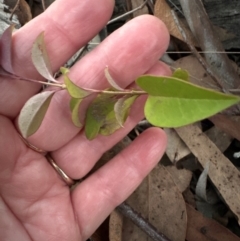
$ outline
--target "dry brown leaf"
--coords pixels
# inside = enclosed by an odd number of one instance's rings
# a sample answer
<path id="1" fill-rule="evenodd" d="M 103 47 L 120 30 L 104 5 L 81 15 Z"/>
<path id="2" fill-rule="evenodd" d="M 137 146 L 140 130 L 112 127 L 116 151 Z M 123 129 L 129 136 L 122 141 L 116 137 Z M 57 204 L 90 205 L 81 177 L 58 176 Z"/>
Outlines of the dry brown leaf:
<path id="1" fill-rule="evenodd" d="M 165 235 L 172 240 L 177 241 L 185 241 L 187 220 L 185 203 L 181 193 L 180 193 L 171 176 L 162 165 L 158 165 L 149 175 L 149 215 L 149 220 Z"/>
<path id="2" fill-rule="evenodd" d="M 171 12 L 171 9 L 165 0 L 156 0 L 155 6 L 154 9 L 154 15 L 160 19 L 164 22 L 168 29 L 170 34 L 175 37 L 185 42 L 180 31 L 179 30 L 175 22 Z M 181 22 L 181 26 L 187 34 L 187 35 L 189 38 L 191 43 L 193 43 L 196 47 L 196 41 L 193 36 L 191 32 L 187 26 L 186 22 L 184 22 L 180 19 L 178 20 Z"/>
<path id="3" fill-rule="evenodd" d="M 122 241 L 122 235 L 123 217 L 119 212 L 115 210 L 111 213 L 110 217 L 109 226 L 109 240 L 112 241 Z"/>
<path id="4" fill-rule="evenodd" d="M 16 28 L 18 29 L 32 19 L 31 11 L 28 4 L 25 0 L 15 1 L 17 0 L 7 0 L 3 1 L 0 1 L 0 36 L 4 31 L 4 30 L 14 23 Z M 15 10 L 12 16 L 12 10 L 15 9 Z M 16 3 L 18 2 L 18 5 L 16 6 Z"/>
<path id="5" fill-rule="evenodd" d="M 42 0 L 35 0 L 32 5 L 32 6 L 31 10 L 32 8 L 33 17 L 35 17 L 42 13 L 44 11 L 42 3 Z M 44 0 L 44 4 L 46 9 L 56 0 Z"/>
<path id="6" fill-rule="evenodd" d="M 237 88 L 239 85 L 239 77 L 231 64 L 227 54 L 222 54 L 225 50 L 221 42 L 218 37 L 216 37 L 213 31 L 212 25 L 202 2 L 203 1 L 188 1 L 180 0 L 181 5 L 185 16 L 188 23 L 202 50 L 209 52 L 215 52 L 213 53 L 209 53 L 205 55 L 205 59 L 211 70 L 219 81 L 218 81 L 221 86 L 226 90 L 233 88 Z"/>
<path id="7" fill-rule="evenodd" d="M 212 88 L 217 85 L 207 73 L 203 67 L 199 62 L 197 58 L 192 55 L 189 55 L 189 56 L 181 58 L 174 62 L 173 67 L 180 68 L 187 70 L 189 72 L 190 82 L 207 88 Z"/>
<path id="8" fill-rule="evenodd" d="M 24 0 L 20 0 L 19 3 L 16 8 L 14 12 L 14 14 L 19 21 L 22 26 L 32 19 L 31 11 L 29 6 L 27 2 Z M 7 0 L 9 1 L 4 1 L 4 5 L 5 3 L 7 7 L 8 5 L 9 12 L 15 8 L 17 1 L 15 0 Z"/>
<path id="9" fill-rule="evenodd" d="M 227 133 L 233 137 L 239 140 L 240 142 L 240 117 L 238 116 L 228 116 L 220 114 L 217 114 L 217 115 L 210 117 L 210 120 L 217 126 L 226 133 Z"/>
<path id="10" fill-rule="evenodd" d="M 221 152 L 223 152 L 228 148 L 231 143 L 233 138 L 228 134 L 223 131 L 219 128 L 215 126 L 205 132 L 205 133 L 214 144 L 218 147 Z"/>
<path id="11" fill-rule="evenodd" d="M 210 161 L 209 176 L 211 180 L 233 213 L 237 216 L 239 221 L 240 215 L 240 187 L 239 183 L 240 179 L 240 174 L 237 168 L 228 160 L 211 140 L 202 132 L 200 128 L 195 125 L 191 125 L 178 128 L 176 130 L 179 135 L 189 148 L 193 154 L 197 157 L 203 168 L 209 160 Z"/>
<path id="12" fill-rule="evenodd" d="M 98 228 L 92 235 L 90 239 L 92 241 L 107 241 L 109 240 L 108 235 L 109 237 L 109 218 L 107 218 Z"/>
<path id="13" fill-rule="evenodd" d="M 149 198 L 148 193 L 149 190 L 148 177 L 142 183 L 138 189 L 130 196 L 127 201 L 130 206 L 131 206 L 145 218 L 149 218 L 148 207 L 149 207 L 149 203 L 148 198 Z M 136 226 L 129 220 L 125 218 L 124 217 L 123 226 L 123 232 L 122 241 L 133 240 L 146 241 L 148 238 L 146 234 Z M 152 219 L 148 221 L 152 222 Z M 151 224 L 155 225 L 154 223 Z"/>
<path id="14" fill-rule="evenodd" d="M 216 35 L 221 41 L 222 42 L 227 41 L 225 40 L 230 40 L 236 37 L 236 35 L 234 33 L 230 32 L 227 30 L 216 25 L 213 25 L 213 30 Z"/>
<path id="15" fill-rule="evenodd" d="M 177 241 L 184 241 L 186 234 L 186 229 L 187 221 L 185 205 L 182 195 L 178 188 L 175 184 L 171 176 L 167 170 L 161 165 L 160 165 L 155 168 L 143 182 L 140 186 L 130 197 L 126 202 L 137 211 L 161 232 L 165 235 L 172 240 Z M 122 237 L 122 241 L 136 240 L 141 241 L 145 241 L 149 240 L 148 236 L 131 222 L 130 220 L 124 218 L 122 230 L 123 230 Z M 117 225 L 109 224 L 113 227 L 116 226 L 119 228 Z"/>
<path id="16" fill-rule="evenodd" d="M 172 64 L 172 67 L 179 68 L 181 68 L 188 71 L 189 72 L 189 76 L 190 82 L 204 87 L 218 90 L 217 86 L 214 80 L 210 77 L 206 71 L 195 56 L 191 55 L 184 57 L 179 59 Z M 233 61 L 231 62 L 236 72 L 238 70 L 238 66 Z"/>
<path id="17" fill-rule="evenodd" d="M 192 176 L 192 172 L 188 170 L 184 169 L 177 169 L 176 166 L 169 166 L 165 167 L 168 172 L 169 172 L 173 179 L 180 192 L 184 192 L 186 190 L 190 183 Z"/>
<path id="18" fill-rule="evenodd" d="M 187 156 L 191 153 L 189 149 L 184 142 L 183 142 L 174 129 L 170 128 L 164 128 L 165 133 L 167 134 L 168 140 L 168 144 L 166 149 L 166 153 L 168 157 L 171 161 L 174 164 L 180 160 Z"/>
<path id="19" fill-rule="evenodd" d="M 190 187 L 188 187 L 183 193 L 183 195 L 185 202 L 189 204 L 190 205 L 195 208 L 196 206 L 195 194 L 193 194 L 193 193 L 190 189 Z"/>
<path id="20" fill-rule="evenodd" d="M 166 128 L 164 129 L 167 135 L 168 139 L 168 144 L 167 146 L 166 153 L 171 162 L 175 164 L 177 162 L 191 154 L 191 152 L 184 142 L 183 142 L 174 129 L 170 129 Z M 225 151 L 230 144 L 232 139 L 230 135 L 221 130 L 215 126 L 205 132 L 205 133 L 215 144 L 222 152 Z"/>
<path id="21" fill-rule="evenodd" d="M 186 205 L 188 220 L 187 235 L 186 240 L 189 241 L 214 241 L 212 240 L 221 241 L 225 241 L 229 240 L 234 241 L 240 241 L 240 238 L 238 237 L 226 228 L 215 221 L 214 220 L 203 217 L 203 215 L 192 207 L 190 205 L 186 204 Z"/>
<path id="22" fill-rule="evenodd" d="M 174 19 L 171 13 L 171 9 L 170 7 L 165 0 L 157 0 L 155 4 L 154 13 L 154 15 L 160 19 L 164 22 L 168 29 L 170 34 L 177 38 L 182 40 L 183 42 L 184 40 L 178 28 L 175 23 Z"/>

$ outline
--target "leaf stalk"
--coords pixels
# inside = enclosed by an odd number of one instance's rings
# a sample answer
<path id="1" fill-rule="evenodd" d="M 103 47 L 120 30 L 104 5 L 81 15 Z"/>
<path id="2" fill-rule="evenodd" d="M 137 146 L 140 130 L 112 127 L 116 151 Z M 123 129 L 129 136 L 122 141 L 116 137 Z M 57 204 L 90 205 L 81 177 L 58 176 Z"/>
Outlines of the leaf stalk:
<path id="1" fill-rule="evenodd" d="M 83 89 L 90 92 L 97 93 L 107 94 L 114 95 L 143 95 L 148 93 L 146 91 L 138 90 L 125 90 L 121 91 L 105 90 L 97 90 L 89 88 L 81 88 Z"/>
<path id="2" fill-rule="evenodd" d="M 63 89 L 66 89 L 66 85 L 62 83 L 56 83 L 41 81 L 29 78 L 21 77 L 17 75 L 10 73 L 9 74 L 6 70 L 6 73 L 0 73 L 0 76 L 4 76 L 19 80 L 22 80 L 36 83 L 50 86 L 59 87 Z"/>

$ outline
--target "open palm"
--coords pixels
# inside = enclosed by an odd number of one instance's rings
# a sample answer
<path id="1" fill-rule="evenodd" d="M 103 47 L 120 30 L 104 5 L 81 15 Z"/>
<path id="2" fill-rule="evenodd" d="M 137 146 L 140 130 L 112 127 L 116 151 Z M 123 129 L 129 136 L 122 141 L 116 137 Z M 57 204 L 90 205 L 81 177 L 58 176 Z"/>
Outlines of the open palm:
<path id="1" fill-rule="evenodd" d="M 24 104 L 29 98 L 40 90 L 41 86 L 27 82 L 0 78 L 0 224 L 0 241 L 22 240 L 27 241 L 58 240 L 75 241 L 86 240 L 109 214 L 113 209 L 128 197 L 157 163 L 164 151 L 166 144 L 166 139 L 164 134 L 159 128 L 150 128 L 141 135 L 128 147 L 100 169 L 82 182 L 71 192 L 67 185 L 50 165 L 44 156 L 28 148 L 21 139 L 15 127 L 17 115 Z M 168 43 L 168 34 L 164 25 L 158 20 L 151 16 L 142 16 L 131 21 L 115 32 L 71 69 L 70 76 L 79 86 L 90 87 L 97 89 L 107 88 L 107 82 L 104 76 L 104 69 L 107 64 L 116 81 L 123 87 L 128 86 L 138 76 L 145 73 L 149 73 L 165 75 L 169 73 L 169 69 L 162 63 L 157 61 L 165 50 Z M 48 10 L 15 33 L 13 37 L 13 66 L 16 73 L 21 76 L 41 79 L 32 64 L 30 54 L 32 43 L 40 32 L 44 31 L 46 43 L 53 69 L 56 70 L 80 48 L 90 40 L 105 25 L 112 13 L 113 0 L 102 0 L 100 4 L 93 0 L 84 1 L 72 0 L 57 0 Z M 39 148 L 48 151 L 59 166 L 73 179 L 80 179 L 88 173 L 103 153 L 123 138 L 143 116 L 142 105 L 144 99 L 139 99 L 134 105 L 124 128 L 107 137 L 100 136 L 92 141 L 87 140 L 83 132 L 79 130 L 72 124 L 68 104 L 68 96 L 66 91 L 59 91 L 54 96 L 44 120 L 40 128 L 28 141 Z"/>

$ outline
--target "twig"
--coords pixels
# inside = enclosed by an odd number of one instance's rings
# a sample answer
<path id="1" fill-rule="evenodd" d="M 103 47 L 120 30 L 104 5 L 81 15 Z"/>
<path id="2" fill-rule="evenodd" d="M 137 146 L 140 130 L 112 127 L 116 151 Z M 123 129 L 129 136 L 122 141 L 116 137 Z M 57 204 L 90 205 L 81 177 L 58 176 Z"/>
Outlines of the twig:
<path id="1" fill-rule="evenodd" d="M 126 217 L 130 219 L 134 224 L 142 230 L 150 237 L 155 241 L 172 241 L 163 234 L 157 231 L 155 227 L 146 220 L 139 214 L 128 205 L 128 204 L 124 202 L 118 206 L 117 209 L 120 212 Z"/>
<path id="2" fill-rule="evenodd" d="M 129 15 L 141 9 L 146 5 L 149 0 L 147 0 L 138 7 L 130 11 L 115 18 L 111 20 L 107 23 L 107 25 L 112 23 Z"/>
<path id="3" fill-rule="evenodd" d="M 11 22 L 14 12 L 16 11 L 16 10 L 20 2 L 20 0 L 17 0 L 17 1 L 13 9 L 9 18 Z"/>

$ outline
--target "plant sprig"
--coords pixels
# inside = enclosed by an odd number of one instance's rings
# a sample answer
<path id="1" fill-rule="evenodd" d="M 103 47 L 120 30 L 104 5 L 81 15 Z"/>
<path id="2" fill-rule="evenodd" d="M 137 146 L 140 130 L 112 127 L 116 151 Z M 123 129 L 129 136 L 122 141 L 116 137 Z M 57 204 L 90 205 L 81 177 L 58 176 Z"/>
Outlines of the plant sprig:
<path id="1" fill-rule="evenodd" d="M 0 71 L 0 76 L 7 76 L 17 80 L 24 80 L 56 87 L 62 89 L 66 89 L 71 98 L 69 103 L 73 124 L 79 128 L 84 127 L 87 138 L 91 140 L 95 138 L 98 134 L 105 135 L 109 135 L 123 127 L 129 115 L 132 106 L 139 96 L 143 95 L 147 95 L 147 100 L 144 107 L 145 118 L 152 124 L 156 126 L 170 128 L 183 126 L 209 117 L 239 102 L 240 98 L 234 95 L 229 95 L 209 89 L 204 88 L 190 83 L 188 79 L 188 72 L 180 69 L 176 70 L 171 77 L 147 75 L 143 75 L 137 78 L 136 83 L 138 88 L 134 89 L 124 89 L 118 85 L 111 76 L 107 67 L 103 70 L 110 87 L 104 90 L 97 90 L 78 86 L 68 76 L 69 70 L 63 67 L 60 69 L 63 75 L 64 83 L 60 82 L 54 78 L 46 47 L 44 41 L 44 33 L 40 34 L 33 44 L 32 51 L 32 61 L 37 70 L 49 82 L 45 82 L 19 77 L 13 72 L 11 60 L 11 35 L 12 29 L 10 26 L 3 34 L 0 40 L 1 54 L 6 57 L 7 62 L 1 62 Z M 35 133 L 41 125 L 52 98 L 57 90 L 45 91 L 31 97 L 24 105 L 19 116 L 18 122 L 20 131 L 25 138 Z M 85 120 L 85 124 L 81 123 L 79 116 L 82 100 L 92 94 L 97 94 L 87 108 Z"/>

